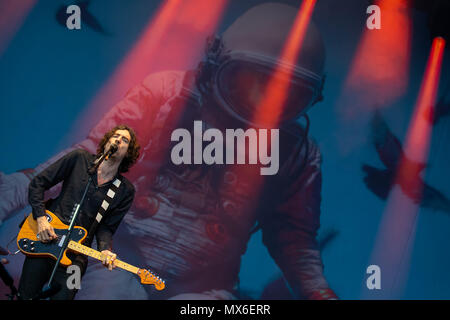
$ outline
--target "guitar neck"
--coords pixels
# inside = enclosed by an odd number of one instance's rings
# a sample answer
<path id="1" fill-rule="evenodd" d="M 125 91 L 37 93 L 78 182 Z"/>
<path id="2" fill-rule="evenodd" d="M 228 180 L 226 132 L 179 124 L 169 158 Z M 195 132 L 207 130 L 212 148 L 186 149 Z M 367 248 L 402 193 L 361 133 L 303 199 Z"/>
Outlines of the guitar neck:
<path id="1" fill-rule="evenodd" d="M 91 257 L 101 261 L 104 257 L 104 255 L 100 252 L 89 247 L 83 245 L 79 243 L 72 240 L 68 243 L 68 248 L 74 251 Z M 124 262 L 120 260 L 116 259 L 115 264 L 116 266 L 133 273 L 138 275 L 139 268 Z"/>

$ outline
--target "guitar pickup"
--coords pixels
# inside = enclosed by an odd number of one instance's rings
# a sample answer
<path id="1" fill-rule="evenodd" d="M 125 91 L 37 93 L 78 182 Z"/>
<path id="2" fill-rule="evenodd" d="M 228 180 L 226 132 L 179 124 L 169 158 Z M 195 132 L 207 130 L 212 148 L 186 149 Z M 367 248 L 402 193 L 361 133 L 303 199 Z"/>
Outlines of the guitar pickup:
<path id="1" fill-rule="evenodd" d="M 60 242 L 58 244 L 59 247 L 62 247 L 64 243 L 64 241 L 66 237 L 66 235 L 63 235 L 61 238 Z"/>

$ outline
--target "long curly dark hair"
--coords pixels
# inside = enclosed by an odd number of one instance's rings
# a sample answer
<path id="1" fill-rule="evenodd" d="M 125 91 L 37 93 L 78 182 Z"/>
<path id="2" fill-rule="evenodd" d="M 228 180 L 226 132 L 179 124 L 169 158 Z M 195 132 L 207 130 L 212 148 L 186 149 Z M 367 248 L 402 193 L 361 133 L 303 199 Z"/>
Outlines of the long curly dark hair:
<path id="1" fill-rule="evenodd" d="M 133 129 L 132 129 L 126 125 L 118 125 L 105 134 L 99 144 L 97 150 L 97 158 L 103 154 L 105 145 L 114 134 L 118 130 L 127 130 L 130 134 L 131 138 L 126 155 L 122 161 L 118 169 L 119 173 L 124 173 L 128 171 L 136 162 L 140 154 L 140 146 L 137 140 L 136 134 Z"/>

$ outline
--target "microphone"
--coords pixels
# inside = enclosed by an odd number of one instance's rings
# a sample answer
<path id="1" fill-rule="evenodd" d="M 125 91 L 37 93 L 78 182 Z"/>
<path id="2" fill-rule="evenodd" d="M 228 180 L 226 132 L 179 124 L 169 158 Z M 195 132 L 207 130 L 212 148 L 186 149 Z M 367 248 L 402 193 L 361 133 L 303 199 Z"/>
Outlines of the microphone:
<path id="1" fill-rule="evenodd" d="M 106 155 L 106 158 L 104 159 L 108 160 L 111 155 L 115 153 L 118 149 L 118 146 L 116 144 L 112 144 L 109 149 Z"/>
<path id="2" fill-rule="evenodd" d="M 99 166 L 104 160 L 108 160 L 110 156 L 116 152 L 117 152 L 118 148 L 119 147 L 115 144 L 111 144 L 111 145 L 107 152 L 104 152 L 101 157 L 95 160 L 92 165 L 88 170 L 88 174 L 91 175 L 93 175 L 96 171 Z"/>

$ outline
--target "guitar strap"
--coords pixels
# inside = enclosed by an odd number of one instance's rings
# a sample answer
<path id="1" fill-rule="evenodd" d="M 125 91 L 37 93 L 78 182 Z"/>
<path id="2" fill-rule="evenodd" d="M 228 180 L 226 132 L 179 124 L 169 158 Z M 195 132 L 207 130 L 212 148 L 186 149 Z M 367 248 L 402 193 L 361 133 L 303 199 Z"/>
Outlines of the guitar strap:
<path id="1" fill-rule="evenodd" d="M 107 210 L 110 204 L 111 203 L 118 192 L 121 184 L 121 180 L 118 178 L 116 178 L 111 185 L 110 189 L 108 190 L 104 199 L 101 204 L 94 221 L 89 229 L 87 238 L 84 244 L 90 247 L 92 243 L 93 239 L 93 236 L 98 226 L 107 212 Z"/>

